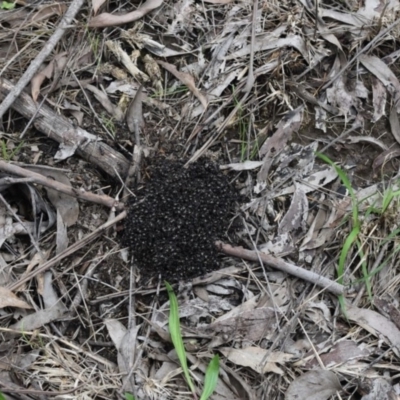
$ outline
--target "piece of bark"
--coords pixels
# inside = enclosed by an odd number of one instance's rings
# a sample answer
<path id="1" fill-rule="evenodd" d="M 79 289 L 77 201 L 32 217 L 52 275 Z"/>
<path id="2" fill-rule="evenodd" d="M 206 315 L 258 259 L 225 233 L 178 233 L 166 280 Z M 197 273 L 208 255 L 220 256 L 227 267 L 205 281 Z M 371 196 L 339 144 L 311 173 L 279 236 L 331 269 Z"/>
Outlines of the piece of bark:
<path id="1" fill-rule="evenodd" d="M 66 118 L 55 113 L 50 107 L 43 105 L 37 111 L 37 105 L 27 93 L 23 92 L 14 102 L 12 106 L 13 109 L 29 119 L 36 113 L 36 117 L 33 123 L 36 128 L 50 138 L 60 143 L 64 143 L 64 138 L 67 134 L 70 140 L 75 134 L 78 139 L 80 128 L 75 126 Z M 76 152 L 85 159 L 95 165 L 114 178 L 120 177 L 125 178 L 129 167 L 129 162 L 125 157 L 105 143 L 100 141 L 90 141 L 79 147 Z M 14 85 L 9 81 L 0 77 L 0 100 L 2 102 Z"/>

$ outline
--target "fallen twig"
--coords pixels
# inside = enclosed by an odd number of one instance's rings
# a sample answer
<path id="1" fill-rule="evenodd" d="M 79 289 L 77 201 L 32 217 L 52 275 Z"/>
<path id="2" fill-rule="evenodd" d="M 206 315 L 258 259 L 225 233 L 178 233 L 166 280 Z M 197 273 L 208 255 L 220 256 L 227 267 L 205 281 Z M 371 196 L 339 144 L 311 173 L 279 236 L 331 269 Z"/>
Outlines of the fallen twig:
<path id="1" fill-rule="evenodd" d="M 258 261 L 260 260 L 264 263 L 274 268 L 310 282 L 318 286 L 323 288 L 336 295 L 340 295 L 344 294 L 344 286 L 327 278 L 321 276 L 311 271 L 304 269 L 292 264 L 288 263 L 281 259 L 259 252 L 248 250 L 241 247 L 235 247 L 218 241 L 216 244 L 218 249 L 225 254 L 253 261 Z"/>
<path id="2" fill-rule="evenodd" d="M 66 118 L 54 112 L 51 108 L 46 105 L 42 105 L 39 110 L 37 105 L 27 93 L 22 92 L 18 98 L 13 103 L 12 108 L 25 117 L 29 119 L 37 112 L 37 117 L 33 123 L 36 129 L 42 132 L 50 138 L 60 143 L 77 143 L 78 145 L 76 152 L 88 161 L 100 168 L 114 178 L 118 178 L 118 175 L 125 177 L 129 167 L 129 161 L 120 153 L 100 140 L 83 140 L 87 132 L 80 128 L 75 126 Z M 4 78 L 0 78 L 0 101 L 5 98 L 8 93 L 13 90 L 14 86 L 11 82 Z"/>
<path id="3" fill-rule="evenodd" d="M 126 211 L 123 211 L 116 217 L 112 220 L 108 221 L 104 224 L 99 227 L 93 232 L 89 234 L 81 240 L 75 243 L 66 249 L 62 252 L 43 264 L 35 270 L 25 275 L 17 281 L 8 286 L 9 290 L 14 290 L 18 288 L 26 282 L 30 280 L 39 274 L 44 272 L 53 266 L 57 264 L 62 260 L 72 254 L 76 253 L 76 251 L 85 246 L 92 241 L 97 237 L 104 233 L 109 228 L 125 218 L 126 216 Z"/>
<path id="4" fill-rule="evenodd" d="M 15 175 L 32 179 L 36 183 L 51 188 L 67 195 L 95 203 L 104 205 L 110 208 L 115 207 L 120 210 L 124 207 L 123 203 L 119 203 L 111 197 L 106 195 L 99 195 L 86 191 L 83 189 L 76 189 L 66 185 L 53 179 L 48 178 L 43 175 L 0 160 L 0 170 Z M 7 182 L 7 178 L 3 178 L 3 181 Z"/>

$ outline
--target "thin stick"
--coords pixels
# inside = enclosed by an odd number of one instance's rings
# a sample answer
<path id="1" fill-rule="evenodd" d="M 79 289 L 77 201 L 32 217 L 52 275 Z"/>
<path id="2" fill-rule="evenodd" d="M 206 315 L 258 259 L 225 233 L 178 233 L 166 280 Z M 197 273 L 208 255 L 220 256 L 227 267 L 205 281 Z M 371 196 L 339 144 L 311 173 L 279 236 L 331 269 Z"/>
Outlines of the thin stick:
<path id="1" fill-rule="evenodd" d="M 92 241 L 97 237 L 104 233 L 109 228 L 126 217 L 126 212 L 124 211 L 115 218 L 113 220 L 109 221 L 102 225 L 93 232 L 89 234 L 81 240 L 75 243 L 62 252 L 43 264 L 35 270 L 25 275 L 17 281 L 11 284 L 8 288 L 12 291 L 18 288 L 25 283 L 33 278 L 37 275 L 47 270 L 53 266 L 57 264 L 62 260 L 72 254 L 76 253 L 76 251 L 85 246 Z"/>
<path id="2" fill-rule="evenodd" d="M 400 23 L 400 19 L 396 19 L 393 23 L 388 26 L 388 27 L 381 31 L 359 51 L 353 57 L 344 67 L 340 69 L 338 73 L 331 78 L 322 88 L 321 90 L 325 90 L 353 64 L 357 59 L 358 61 L 359 56 L 371 49 L 374 44 L 382 38 Z"/>
<path id="3" fill-rule="evenodd" d="M 70 196 L 106 206 L 110 208 L 115 207 L 121 209 L 125 206 L 121 203 L 119 203 L 113 198 L 106 195 L 99 195 L 80 189 L 76 189 L 55 180 L 48 178 L 43 175 L 0 160 L 0 170 L 8 173 L 26 178 L 31 178 L 36 183 L 53 189 Z"/>
<path id="4" fill-rule="evenodd" d="M 262 260 L 262 262 L 274 268 L 312 283 L 327 290 L 336 295 L 340 295 L 344 294 L 344 286 L 327 278 L 321 276 L 315 273 L 284 261 L 276 257 L 259 252 L 248 250 L 241 247 L 235 247 L 218 241 L 216 243 L 217 249 L 226 254 L 248 260 L 257 261 Z"/>
<path id="5" fill-rule="evenodd" d="M 0 121 L 3 116 L 33 77 L 45 60 L 50 54 L 64 34 L 75 16 L 84 3 L 84 0 L 73 0 L 60 23 L 54 32 L 40 52 L 27 69 L 13 89 L 6 97 L 0 105 Z"/>

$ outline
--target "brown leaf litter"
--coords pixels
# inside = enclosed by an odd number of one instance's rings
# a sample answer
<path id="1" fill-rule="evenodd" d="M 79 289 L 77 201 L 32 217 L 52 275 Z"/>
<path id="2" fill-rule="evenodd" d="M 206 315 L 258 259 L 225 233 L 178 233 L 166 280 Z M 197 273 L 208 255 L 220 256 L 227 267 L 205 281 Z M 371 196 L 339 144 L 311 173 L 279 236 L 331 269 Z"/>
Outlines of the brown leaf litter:
<path id="1" fill-rule="evenodd" d="M 75 0 L 69 5 L 16 1 L 14 9 L 0 12 L 0 93 L 1 103 L 0 162 L 0 390 L 10 398 L 123 399 L 128 392 L 140 399 L 199 399 L 208 362 L 217 353 L 220 357 L 220 375 L 212 399 L 393 399 L 399 396 L 398 230 L 400 100 L 399 1 L 311 2 L 149 0 L 139 4 Z M 169 305 L 160 276 L 176 281 L 181 327 L 190 367 L 198 394 L 189 393 L 168 330 Z M 355 195 L 350 196 L 336 169 L 319 161 L 315 152 L 323 152 L 345 172 Z M 152 183 L 156 158 L 168 168 Z M 118 245 L 124 235 L 129 237 L 130 255 Z M 232 206 L 238 191 L 241 197 L 240 210 Z M 357 239 L 348 245 L 357 223 Z M 140 277 L 152 277 L 152 283 L 144 285 Z M 343 276 L 338 276 L 338 264 L 343 262 Z"/>

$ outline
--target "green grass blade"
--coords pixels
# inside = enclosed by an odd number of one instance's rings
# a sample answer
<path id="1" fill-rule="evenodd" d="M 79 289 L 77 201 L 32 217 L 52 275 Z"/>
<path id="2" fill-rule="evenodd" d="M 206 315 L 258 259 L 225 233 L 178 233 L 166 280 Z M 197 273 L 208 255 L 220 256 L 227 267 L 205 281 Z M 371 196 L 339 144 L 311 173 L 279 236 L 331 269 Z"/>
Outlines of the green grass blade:
<path id="1" fill-rule="evenodd" d="M 350 196 L 352 200 L 352 206 L 353 222 L 354 226 L 359 224 L 358 213 L 358 202 L 351 184 L 345 172 L 335 164 L 326 156 L 323 154 L 316 152 L 316 155 L 322 160 L 333 167 L 337 173 L 343 183 L 349 192 Z"/>
<path id="2" fill-rule="evenodd" d="M 219 372 L 219 356 L 215 355 L 210 362 L 207 368 L 205 376 L 205 380 L 204 387 L 200 400 L 207 400 L 215 390 L 217 384 Z"/>
<path id="3" fill-rule="evenodd" d="M 180 326 L 180 321 L 178 308 L 178 304 L 176 296 L 170 284 L 165 280 L 165 285 L 167 289 L 170 303 L 169 328 L 171 339 L 179 359 L 185 378 L 190 389 L 192 393 L 195 393 L 195 388 L 191 379 L 187 363 L 186 353 L 181 333 Z"/>
<path id="4" fill-rule="evenodd" d="M 355 226 L 347 238 L 344 244 L 340 255 L 338 267 L 338 282 L 343 285 L 343 279 L 345 268 L 345 261 L 354 241 L 356 240 L 360 230 L 358 226 Z"/>
<path id="5" fill-rule="evenodd" d="M 132 394 L 128 393 L 125 393 L 125 399 L 128 400 L 135 400 L 135 398 Z M 1 400 L 1 397 L 0 399 Z"/>
<path id="6" fill-rule="evenodd" d="M 365 259 L 365 255 L 362 249 L 361 243 L 357 240 L 357 244 L 360 258 L 362 260 L 361 264 L 363 276 L 363 280 L 366 286 L 368 296 L 372 304 L 372 294 L 371 281 L 370 283 L 371 277 L 367 269 L 367 263 Z"/>

